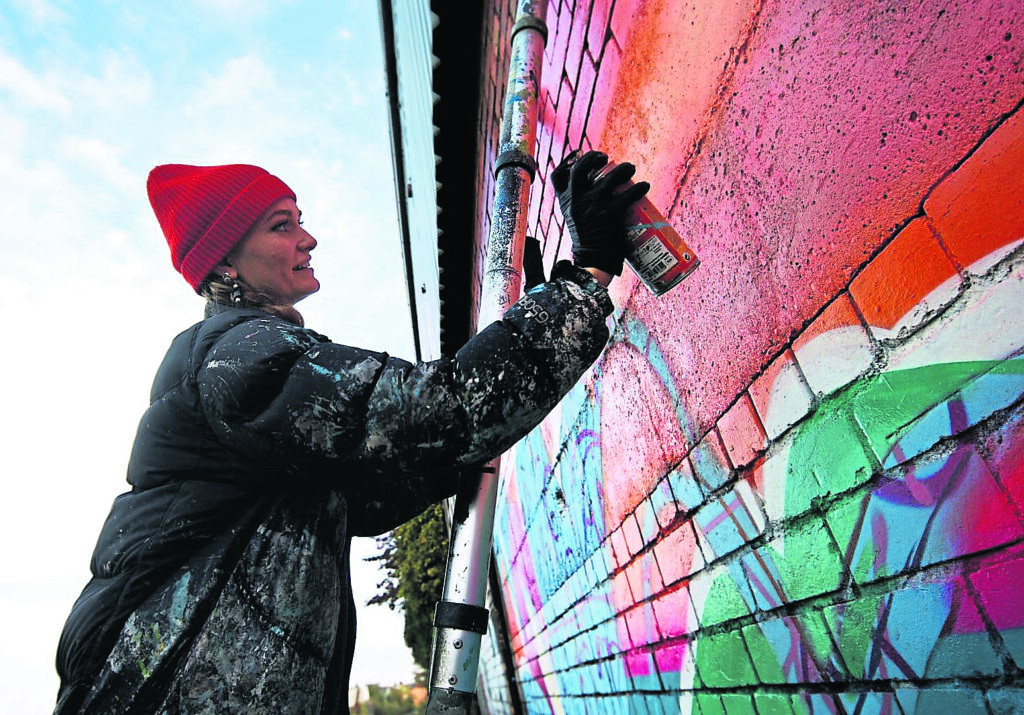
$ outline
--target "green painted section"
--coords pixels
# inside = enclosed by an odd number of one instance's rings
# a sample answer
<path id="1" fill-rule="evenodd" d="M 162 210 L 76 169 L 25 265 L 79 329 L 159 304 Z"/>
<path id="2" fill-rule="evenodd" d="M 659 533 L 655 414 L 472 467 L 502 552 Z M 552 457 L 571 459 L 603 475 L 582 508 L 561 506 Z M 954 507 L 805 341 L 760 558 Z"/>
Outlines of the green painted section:
<path id="1" fill-rule="evenodd" d="M 744 616 L 749 615 L 750 609 L 740 592 L 735 580 L 724 567 L 718 567 L 713 571 L 702 574 L 696 578 L 712 580 L 712 585 L 708 594 L 703 610 L 700 614 L 700 622 L 703 629 L 723 622 Z"/>
<path id="2" fill-rule="evenodd" d="M 703 681 L 706 686 L 712 688 L 729 688 L 756 683 L 756 675 L 740 631 L 729 631 L 704 637 L 698 642 L 697 649 L 698 663 L 707 663 L 707 672 L 701 671 Z M 705 660 L 706 655 L 713 658 L 713 662 Z"/>

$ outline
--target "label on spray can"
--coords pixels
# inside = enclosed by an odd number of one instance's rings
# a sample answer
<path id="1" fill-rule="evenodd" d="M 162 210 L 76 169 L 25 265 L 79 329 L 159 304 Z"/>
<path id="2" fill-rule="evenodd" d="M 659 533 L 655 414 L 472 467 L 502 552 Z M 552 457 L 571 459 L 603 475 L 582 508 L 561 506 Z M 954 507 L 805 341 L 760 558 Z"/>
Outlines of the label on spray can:
<path id="1" fill-rule="evenodd" d="M 625 259 L 644 285 L 656 296 L 660 296 L 678 284 L 699 265 L 699 260 L 680 235 L 666 220 L 663 214 L 645 195 L 630 207 L 626 214 L 626 239 L 629 246 Z M 610 160 L 598 175 L 606 174 L 617 164 Z M 634 183 L 630 181 L 623 186 L 623 191 Z"/>

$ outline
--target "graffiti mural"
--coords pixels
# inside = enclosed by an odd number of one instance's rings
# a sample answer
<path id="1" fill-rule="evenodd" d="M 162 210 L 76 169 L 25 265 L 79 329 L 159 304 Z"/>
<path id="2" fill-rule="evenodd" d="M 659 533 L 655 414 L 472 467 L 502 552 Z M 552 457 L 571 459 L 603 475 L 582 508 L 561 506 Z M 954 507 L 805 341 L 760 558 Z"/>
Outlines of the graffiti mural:
<path id="1" fill-rule="evenodd" d="M 825 681 L 862 680 L 923 682 L 968 672 L 997 677 L 1002 673 L 1002 655 L 991 644 L 1001 642 L 1008 647 L 1024 641 L 1024 615 L 1004 594 L 985 594 L 965 576 L 965 569 L 978 574 L 1008 558 L 998 548 L 1021 540 L 1020 504 L 1024 502 L 1023 468 L 1018 447 L 988 454 L 982 439 L 1011 444 L 1020 428 L 1020 415 L 999 416 L 1024 395 L 1024 330 L 1010 330 L 983 341 L 948 341 L 942 351 L 940 334 L 960 332 L 964 326 L 1000 326 L 999 313 L 1024 303 L 1024 277 L 1019 266 L 1010 279 L 975 288 L 963 296 L 958 311 L 931 328 L 929 364 L 899 369 L 901 362 L 914 363 L 913 343 L 891 351 L 886 368 L 824 398 L 816 413 L 796 429 L 780 468 L 762 478 L 785 484 L 774 496 L 782 502 L 766 507 L 783 520 L 799 520 L 809 508 L 808 497 L 820 499 L 818 512 L 825 516 L 821 540 L 783 538 L 777 543 L 787 561 L 813 563 L 831 549 L 840 559 L 822 575 L 839 580 L 807 586 L 806 574 L 797 578 L 807 595 L 845 589 L 845 593 L 816 609 L 827 631 L 820 624 L 802 632 L 791 623 L 770 620 L 742 632 L 759 676 L 770 682 L 809 682 L 807 664 Z M 913 688 L 891 692 L 864 691 L 842 695 L 827 708 L 835 711 L 938 712 L 929 691 Z M 761 591 L 760 610 L 769 611 L 793 599 L 785 593 Z M 714 662 L 722 654 L 698 644 L 698 662 Z M 985 628 L 981 610 L 991 608 L 1000 628 Z M 778 556 L 770 547 L 764 561 L 773 562 Z"/>
<path id="2" fill-rule="evenodd" d="M 773 439 L 736 452 L 736 431 L 726 420 L 683 455 L 672 449 L 693 440 L 694 426 L 679 407 L 683 400 L 659 345 L 635 314 L 624 311 L 606 356 L 591 377 L 562 404 L 559 415 L 517 447 L 496 544 L 499 563 L 510 563 L 506 583 L 530 583 L 530 589 L 509 588 L 513 646 L 526 700 L 558 712 L 587 711 L 586 701 L 627 707 L 634 712 L 738 711 L 926 713 L 961 698 L 965 708 L 984 707 L 980 691 L 939 687 L 964 673 L 995 680 L 1024 655 L 1024 616 L 1008 593 L 1024 569 L 1024 431 L 1019 408 L 1024 390 L 1024 331 L 1017 317 L 1024 302 L 1024 264 L 1017 240 L 996 244 L 962 273 L 939 272 L 916 288 L 919 299 L 881 325 L 865 325 L 849 305 L 869 292 L 844 293 L 821 318 L 827 329 L 806 331 L 751 390 L 750 404 Z M 646 413 L 672 416 L 655 448 L 631 452 L 615 401 L 625 383 L 642 392 Z M 922 321 L 926 308 L 943 304 L 943 314 Z M 843 382 L 835 377 L 845 371 L 858 374 Z"/>
<path id="3" fill-rule="evenodd" d="M 494 546 L 506 617 L 513 678 L 530 713 L 998 713 L 1024 711 L 1024 613 L 1019 594 L 1024 582 L 1024 206 L 1024 47 L 1014 5 L 997 0 L 935 4 L 739 2 L 713 6 L 621 0 L 556 4 L 544 74 L 544 98 L 530 230 L 544 241 L 547 262 L 568 250 L 546 174 L 568 148 L 592 144 L 638 161 L 671 222 L 691 236 L 703 265 L 673 293 L 655 300 L 627 274 L 613 284 L 613 335 L 604 357 L 547 421 L 504 458 Z"/>
<path id="4" fill-rule="evenodd" d="M 1024 426 L 1014 409 L 1024 392 L 1024 329 L 1004 331 L 969 346 L 949 340 L 947 353 L 939 349 L 942 333 L 956 334 L 965 325 L 997 325 L 999 314 L 1024 304 L 1023 263 L 1007 279 L 979 285 L 961 296 L 957 310 L 922 334 L 932 364 L 916 365 L 916 342 L 903 343 L 889 352 L 887 366 L 823 397 L 815 412 L 791 430 L 780 450 L 736 478 L 723 450 L 697 449 L 644 500 L 651 508 L 625 510 L 639 502 L 609 504 L 603 468 L 601 369 L 562 406 L 561 415 L 576 417 L 547 442 L 539 432 L 518 446 L 495 543 L 499 561 L 511 563 L 508 581 L 531 584 L 528 592 L 512 588 L 511 621 L 524 627 L 512 636 L 526 696 L 552 705 L 552 712 L 572 712 L 573 698 L 616 695 L 636 712 L 648 712 L 653 698 L 665 712 L 706 712 L 717 704 L 749 700 L 761 712 L 779 702 L 799 712 L 934 712 L 934 698 L 950 694 L 915 688 L 893 689 L 892 682 L 922 683 L 968 672 L 998 677 L 1006 656 L 1024 650 L 1024 612 L 1006 598 L 1005 545 L 1021 542 L 1024 494 Z M 616 346 L 648 361 L 647 379 L 670 381 L 642 324 L 626 318 L 616 335 Z M 762 684 L 818 684 L 824 692 L 769 691 L 737 696 L 731 689 Z M 784 606 L 817 598 L 812 608 L 790 616 Z M 845 341 L 843 325 L 814 339 Z M 879 683 L 863 689 L 827 688 L 824 684 Z M 810 343 L 796 353 L 797 362 L 822 348 Z M 537 507 L 529 516 L 514 508 L 525 503 Z"/>

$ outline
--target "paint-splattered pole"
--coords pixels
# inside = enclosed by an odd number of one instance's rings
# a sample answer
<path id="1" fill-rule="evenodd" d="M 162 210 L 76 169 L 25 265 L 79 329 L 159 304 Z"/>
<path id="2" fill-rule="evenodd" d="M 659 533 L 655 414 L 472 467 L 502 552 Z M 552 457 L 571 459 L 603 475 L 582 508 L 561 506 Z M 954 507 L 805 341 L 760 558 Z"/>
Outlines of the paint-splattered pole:
<path id="1" fill-rule="evenodd" d="M 511 56 L 502 127 L 500 153 L 495 166 L 496 185 L 478 321 L 480 327 L 499 319 L 520 295 L 522 282 L 522 259 L 531 184 L 537 167 L 533 154 L 536 138 L 542 58 L 546 37 L 546 0 L 520 0 L 511 37 Z M 499 462 L 495 459 L 482 471 L 477 484 L 463 485 L 455 504 L 443 600 L 437 604 L 429 697 L 425 713 L 468 713 L 475 695 L 481 640 L 486 633 L 489 614 L 485 606 Z"/>

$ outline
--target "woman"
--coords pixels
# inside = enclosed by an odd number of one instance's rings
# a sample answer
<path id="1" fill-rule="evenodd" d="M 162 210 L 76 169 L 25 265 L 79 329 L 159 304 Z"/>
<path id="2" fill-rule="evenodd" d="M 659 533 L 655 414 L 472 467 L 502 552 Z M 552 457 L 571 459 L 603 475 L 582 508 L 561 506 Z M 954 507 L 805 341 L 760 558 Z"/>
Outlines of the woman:
<path id="1" fill-rule="evenodd" d="M 539 422 L 599 354 L 608 336 L 604 318 L 613 310 L 604 285 L 621 270 L 624 211 L 647 190 L 645 183 L 615 195 L 633 171 L 628 164 L 595 179 L 607 158 L 592 151 L 578 161 L 571 155 L 553 174 L 579 266 L 562 261 L 548 281 L 467 344 L 454 358 L 415 365 L 376 352 L 339 345 L 304 327 L 294 304 L 320 289 L 309 260 L 317 241 L 304 230 L 293 192 L 280 179 L 255 166 L 157 166 L 147 181 L 150 200 L 169 245 L 174 266 L 195 290 L 208 298 L 205 319 L 176 337 L 155 377 L 149 408 L 142 418 L 127 470 L 131 490 L 115 499 L 91 561 L 92 578 L 75 605 L 62 634 L 57 657 L 61 684 L 56 712 L 346 712 L 348 679 L 355 636 L 355 615 L 349 579 L 348 553 L 351 536 L 381 534 L 455 492 L 459 470 L 481 464 L 505 450 Z"/>

